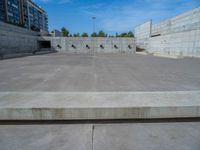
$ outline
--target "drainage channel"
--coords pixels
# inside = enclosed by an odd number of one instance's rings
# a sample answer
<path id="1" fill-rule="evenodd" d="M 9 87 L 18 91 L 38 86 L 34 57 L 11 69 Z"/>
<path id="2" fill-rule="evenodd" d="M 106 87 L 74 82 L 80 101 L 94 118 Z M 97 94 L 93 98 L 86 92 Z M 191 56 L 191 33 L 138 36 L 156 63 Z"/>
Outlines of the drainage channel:
<path id="1" fill-rule="evenodd" d="M 121 119 L 115 120 L 111 120 L 113 119 L 107 120 L 44 120 L 40 121 L 36 120 L 4 120 L 0 121 L 0 125 L 46 125 L 67 124 L 119 124 L 136 123 L 173 123 L 190 122 L 200 122 L 200 118 L 167 118 L 163 119 L 125 119 L 119 120 Z"/>

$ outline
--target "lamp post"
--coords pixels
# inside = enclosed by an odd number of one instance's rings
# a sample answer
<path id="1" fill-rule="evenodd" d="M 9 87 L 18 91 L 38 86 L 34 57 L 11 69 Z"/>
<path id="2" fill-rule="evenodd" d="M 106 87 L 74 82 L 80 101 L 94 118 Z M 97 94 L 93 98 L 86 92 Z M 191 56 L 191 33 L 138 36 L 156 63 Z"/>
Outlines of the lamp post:
<path id="1" fill-rule="evenodd" d="M 93 33 L 95 33 L 95 23 L 96 17 L 92 17 L 93 23 Z"/>
<path id="2" fill-rule="evenodd" d="M 93 23 L 93 35 L 95 32 L 95 23 L 96 17 L 92 17 Z M 93 47 L 92 54 L 95 55 L 95 46 L 94 41 L 95 43 L 94 38 L 92 38 Z"/>

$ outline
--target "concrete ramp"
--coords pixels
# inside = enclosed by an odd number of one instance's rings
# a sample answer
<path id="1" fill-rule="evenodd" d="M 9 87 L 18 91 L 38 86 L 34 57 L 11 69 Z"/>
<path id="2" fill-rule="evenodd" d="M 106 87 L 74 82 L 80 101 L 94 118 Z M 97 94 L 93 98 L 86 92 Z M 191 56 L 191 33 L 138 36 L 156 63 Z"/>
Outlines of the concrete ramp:
<path id="1" fill-rule="evenodd" d="M 121 119 L 139 119 L 174 118 L 193 118 L 200 117 L 200 91 L 189 91 L 187 92 L 123 92 L 95 93 L 91 92 L 85 93 L 76 92 L 72 93 L 60 92 L 52 93 L 48 92 L 36 93 L 38 92 L 33 93 L 7 92 L 0 92 L 0 120 L 94 120 Z"/>

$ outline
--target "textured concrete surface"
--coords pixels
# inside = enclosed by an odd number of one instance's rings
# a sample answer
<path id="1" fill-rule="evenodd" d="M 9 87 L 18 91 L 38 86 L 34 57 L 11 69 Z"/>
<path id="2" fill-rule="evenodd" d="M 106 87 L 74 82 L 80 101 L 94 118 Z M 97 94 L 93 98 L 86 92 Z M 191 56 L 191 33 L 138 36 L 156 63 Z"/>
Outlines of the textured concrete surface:
<path id="1" fill-rule="evenodd" d="M 92 144 L 92 129 L 91 125 L 19 125 L 21 126 L 13 125 L 0 125 L 0 145 L 1 145 L 0 149 L 3 150 L 91 150 Z"/>
<path id="2" fill-rule="evenodd" d="M 41 36 L 41 40 L 47 40 L 51 41 L 51 45 L 52 49 L 61 52 L 80 53 L 104 53 L 135 53 L 136 49 L 135 39 L 133 38 L 112 38 L 106 37 L 108 38 L 95 37 L 97 38 L 89 37 L 47 37 L 43 36 L 42 38 Z"/>
<path id="3" fill-rule="evenodd" d="M 80 37 L 55 37 L 45 36 L 45 33 L 43 33 L 33 32 L 23 28 L 11 25 L 6 23 L 0 22 L 0 59 L 3 58 L 9 58 L 23 56 L 29 54 L 29 55 L 35 52 L 36 51 L 42 51 L 44 50 L 40 45 L 38 41 L 51 41 L 51 48 L 45 50 L 59 51 L 57 52 L 83 53 L 118 53 L 135 53 L 136 49 L 135 39 L 133 38 L 96 38 L 88 37 L 84 38 Z"/>
<path id="4" fill-rule="evenodd" d="M 133 91 L 185 91 L 200 90 L 200 59 L 192 59 L 188 58 L 175 60 L 177 59 L 160 58 L 152 56 L 117 54 L 100 54 L 95 56 L 83 54 L 49 54 L 6 60 L 0 61 L 0 91 L 3 92 L 11 91 L 18 92 L 84 92 L 115 92 L 120 91 L 124 92 Z"/>
<path id="5" fill-rule="evenodd" d="M 150 36 L 151 38 L 151 33 L 152 21 L 150 21 L 152 20 L 148 21 L 140 25 L 135 28 L 135 33 L 136 43 L 137 47 L 143 49 L 147 50 L 148 49 L 149 41 Z"/>
<path id="6" fill-rule="evenodd" d="M 158 92 L 150 93 L 141 92 L 135 93 L 128 92 L 120 93 L 121 92 L 113 93 L 73 93 L 43 93 L 10 93 L 6 92 L 4 93 L 0 93 L 0 120 L 83 120 L 116 119 L 144 119 L 167 118 L 191 118 L 200 117 L 200 92 L 166 92 L 162 93 Z"/>
<path id="7" fill-rule="evenodd" d="M 193 122 L 187 123 L 182 122 L 180 123 L 143 123 L 129 124 L 131 123 L 123 124 L 96 124 L 92 125 L 88 124 L 82 125 L 83 124 L 77 125 L 12 125 L 0 125 L 0 140 L 1 150 L 56 150 L 54 149 L 64 150 L 68 149 L 73 150 L 128 150 L 200 150 L 200 122 Z"/>
<path id="8" fill-rule="evenodd" d="M 130 150 L 200 150 L 200 123 L 159 123 L 157 124 L 137 124 L 119 125 L 95 126 L 94 133 L 94 150 L 123 150 L 121 149 Z"/>
<path id="9" fill-rule="evenodd" d="M 179 56 L 185 56 L 196 57 L 200 57 L 200 30 L 191 30 L 193 31 L 182 32 L 160 36 L 150 38 L 148 52 L 156 54 L 166 55 Z"/>
<path id="10" fill-rule="evenodd" d="M 200 30 L 200 6 L 189 11 L 183 13 L 171 18 L 165 20 L 158 23 L 152 25 L 152 29 L 151 33 L 153 36 L 156 35 L 160 34 L 163 35 L 175 33 L 182 32 L 190 31 L 195 30 Z"/>
<path id="11" fill-rule="evenodd" d="M 165 55 L 178 56 L 200 57 L 200 7 L 199 7 L 189 11 L 181 14 L 156 24 L 152 24 L 152 22 L 150 21 L 143 24 L 135 28 L 136 41 L 137 47 L 144 48 L 150 53 Z"/>
<path id="12" fill-rule="evenodd" d="M 17 55 L 22 54 L 33 54 L 31 53 L 39 49 L 37 41 L 39 37 L 40 34 L 37 32 L 30 31 L 26 29 L 12 25 L 6 23 L 0 22 L 0 58 L 3 57 L 17 57 Z"/>

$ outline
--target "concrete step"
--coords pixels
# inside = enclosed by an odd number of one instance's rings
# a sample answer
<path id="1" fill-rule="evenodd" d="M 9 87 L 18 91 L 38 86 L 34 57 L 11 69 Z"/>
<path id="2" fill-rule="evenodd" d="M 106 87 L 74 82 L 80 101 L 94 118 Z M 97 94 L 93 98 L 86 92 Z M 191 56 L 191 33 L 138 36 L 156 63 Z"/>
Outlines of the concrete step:
<path id="1" fill-rule="evenodd" d="M 118 119 L 139 119 L 172 118 L 193 118 L 200 117 L 200 91 L 189 91 L 185 92 L 120 92 L 96 93 L 92 92 L 84 93 L 78 92 L 34 92 L 30 93 L 26 92 L 0 92 L 0 120 L 85 120 Z"/>

